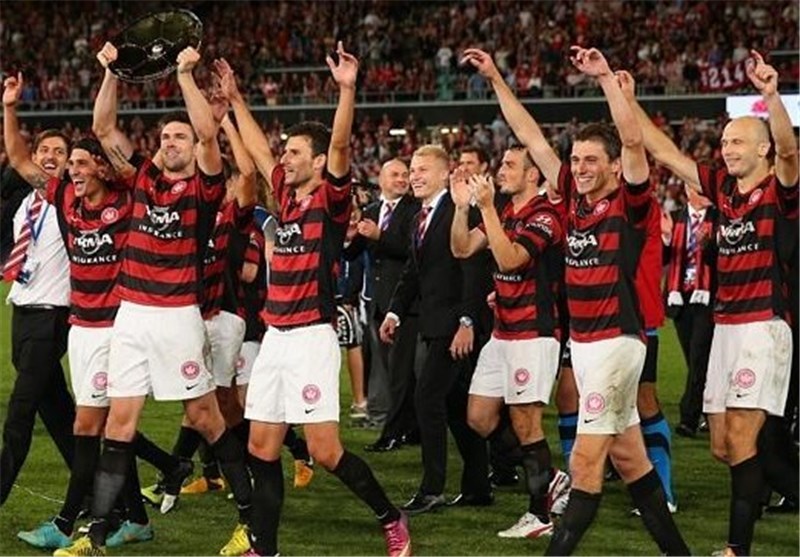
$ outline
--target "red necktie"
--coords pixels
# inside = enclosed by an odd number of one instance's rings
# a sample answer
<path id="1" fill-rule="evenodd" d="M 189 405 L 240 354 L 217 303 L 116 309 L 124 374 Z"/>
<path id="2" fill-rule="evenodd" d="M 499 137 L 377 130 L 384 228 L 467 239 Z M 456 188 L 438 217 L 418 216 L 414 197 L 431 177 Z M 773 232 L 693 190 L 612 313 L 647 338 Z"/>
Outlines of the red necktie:
<path id="1" fill-rule="evenodd" d="M 417 224 L 417 246 L 421 245 L 426 231 L 427 225 L 427 217 L 431 210 L 430 206 L 426 207 L 422 207 L 422 208 L 418 215 Z"/>
<path id="2" fill-rule="evenodd" d="M 43 203 L 43 199 L 37 190 L 29 208 L 19 236 L 16 241 L 3 268 L 3 280 L 11 282 L 17 279 L 27 257 L 27 252 L 32 236 L 32 228 L 38 220 L 40 215 Z"/>

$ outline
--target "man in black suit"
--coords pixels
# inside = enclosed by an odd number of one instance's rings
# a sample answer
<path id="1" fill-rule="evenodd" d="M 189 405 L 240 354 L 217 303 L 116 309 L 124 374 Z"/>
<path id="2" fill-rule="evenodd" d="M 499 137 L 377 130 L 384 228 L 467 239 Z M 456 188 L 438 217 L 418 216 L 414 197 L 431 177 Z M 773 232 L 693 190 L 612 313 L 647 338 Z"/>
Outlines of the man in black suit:
<path id="1" fill-rule="evenodd" d="M 487 290 L 474 279 L 481 276 L 472 260 L 460 261 L 453 256 L 450 247 L 450 230 L 455 208 L 446 188 L 448 183 L 449 157 L 441 147 L 427 145 L 418 149 L 412 157 L 410 177 L 413 194 L 423 205 L 413 222 L 411 255 L 393 297 L 380 331 L 383 342 L 392 342 L 397 328 L 405 319 L 414 301 L 419 300 L 420 332 L 427 356 L 417 378 L 415 403 L 420 432 L 424 473 L 418 492 L 403 508 L 410 514 L 423 513 L 445 504 L 444 492 L 447 456 L 447 429 L 449 425 L 464 463 L 462 475 L 460 504 L 490 504 L 492 499 L 488 476 L 488 456 L 485 443 L 466 423 L 466 401 L 473 363 L 471 357 L 475 348 L 475 339 L 484 333 L 475 329 L 479 326 L 476 317 Z"/>
<path id="2" fill-rule="evenodd" d="M 381 434 L 377 441 L 365 447 L 368 452 L 382 452 L 398 449 L 404 436 L 416 429 L 416 418 L 413 407 L 414 363 L 418 330 L 416 303 L 411 307 L 392 345 L 380 342 L 378 330 L 388 310 L 391 299 L 409 255 L 412 223 L 414 216 L 419 210 L 419 203 L 408 195 L 408 166 L 398 158 L 385 162 L 379 175 L 380 199 L 365 208 L 363 218 L 358 224 L 358 235 L 345 250 L 345 256 L 350 260 L 367 248 L 371 262 L 372 300 L 367 306 L 371 353 L 370 374 L 368 381 L 368 408 L 371 419 L 376 412 L 386 415 Z"/>
<path id="3" fill-rule="evenodd" d="M 714 294 L 714 238 L 716 218 L 716 210 L 708 199 L 695 192 L 694 188 L 686 187 L 688 202 L 686 207 L 662 217 L 662 240 L 668 248 L 665 252 L 668 269 L 665 287 L 667 299 L 667 315 L 673 319 L 677 334 L 687 365 L 687 378 L 684 392 L 680 402 L 680 422 L 674 432 L 685 437 L 695 437 L 702 415 L 703 394 L 714 327 L 712 315 Z"/>

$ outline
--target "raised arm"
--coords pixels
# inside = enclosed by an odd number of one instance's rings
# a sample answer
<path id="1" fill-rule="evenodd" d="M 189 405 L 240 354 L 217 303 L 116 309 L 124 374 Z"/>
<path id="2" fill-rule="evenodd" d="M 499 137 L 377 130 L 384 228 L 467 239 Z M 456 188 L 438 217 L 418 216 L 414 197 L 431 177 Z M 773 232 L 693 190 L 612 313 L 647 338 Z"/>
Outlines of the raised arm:
<path id="1" fill-rule="evenodd" d="M 469 257 L 488 246 L 485 234 L 477 226 L 470 231 L 468 221 L 471 195 L 467 178 L 466 172 L 458 168 L 450 175 L 450 194 L 456 207 L 451 227 L 450 244 L 454 257 L 463 259 Z"/>
<path id="2" fill-rule="evenodd" d="M 239 133 L 243 143 L 259 171 L 265 179 L 267 186 L 271 187 L 272 173 L 276 164 L 268 139 L 253 116 L 238 88 L 233 70 L 225 59 L 214 60 L 215 70 L 219 76 L 221 92 L 227 97 L 235 113 Z"/>
<path id="3" fill-rule="evenodd" d="M 358 67 L 358 61 L 355 56 L 346 52 L 341 41 L 339 41 L 337 47 L 338 60 L 334 62 L 331 56 L 326 56 L 326 61 L 339 88 L 339 97 L 333 123 L 331 140 L 327 157 L 327 169 L 330 174 L 338 178 L 345 176 L 350 171 L 350 139 L 355 107 L 355 90 Z"/>
<path id="4" fill-rule="evenodd" d="M 2 99 L 4 108 L 4 142 L 10 164 L 20 175 L 23 179 L 36 189 L 44 188 L 50 177 L 45 171 L 32 161 L 31 154 L 26 142 L 20 133 L 16 109 L 24 83 L 22 73 L 18 72 L 17 76 L 11 76 L 5 79 Z"/>
<path id="5" fill-rule="evenodd" d="M 571 60 L 574 66 L 586 75 L 595 78 L 605 94 L 613 121 L 618 131 L 622 146 L 621 160 L 623 176 L 628 183 L 635 184 L 640 184 L 647 181 L 649 177 L 649 169 L 641 129 L 636 117 L 624 96 L 603 54 L 596 48 L 585 49 L 577 46 L 573 46 Z"/>
<path id="6" fill-rule="evenodd" d="M 241 138 L 236 128 L 230 119 L 227 115 L 223 118 L 221 126 L 230 143 L 234 158 L 241 177 L 241 182 L 236 192 L 237 201 L 240 207 L 246 207 L 253 205 L 257 202 L 255 165 L 243 143 Z"/>
<path id="7" fill-rule="evenodd" d="M 654 158 L 657 162 L 665 166 L 678 177 L 697 191 L 702 194 L 696 162 L 682 152 L 668 136 L 654 124 L 652 120 L 637 101 L 635 95 L 635 82 L 631 74 L 626 71 L 617 71 L 616 74 L 619 85 L 622 92 L 632 110 L 641 130 L 645 148 Z"/>
<path id="8" fill-rule="evenodd" d="M 198 51 L 192 47 L 188 47 L 179 53 L 178 58 L 177 79 L 192 126 L 198 139 L 197 162 L 201 171 L 208 175 L 218 175 L 222 170 L 222 158 L 217 136 L 218 127 L 214 120 L 209 103 L 195 82 L 192 71 L 201 58 Z"/>
<path id="9" fill-rule="evenodd" d="M 798 144 L 794 134 L 790 117 L 780 97 L 778 90 L 778 74 L 773 66 L 766 64 L 761 54 L 754 50 L 750 50 L 752 58 L 747 61 L 746 72 L 753 85 L 763 96 L 769 115 L 769 126 L 775 145 L 775 174 L 781 184 L 788 187 L 793 187 L 797 185 L 799 164 L 798 157 Z"/>
<path id="10" fill-rule="evenodd" d="M 542 171 L 545 177 L 553 184 L 557 184 L 561 161 L 556 153 L 549 144 L 537 123 L 513 93 L 505 81 L 488 53 L 476 48 L 465 49 L 461 64 L 469 63 L 473 66 L 491 83 L 499 102 L 501 110 L 506 121 L 518 139 L 528 150 L 535 163 Z"/>
<path id="11" fill-rule="evenodd" d="M 107 41 L 97 55 L 97 59 L 105 70 L 103 79 L 94 104 L 92 130 L 100 142 L 114 168 L 118 173 L 126 175 L 133 171 L 133 168 L 128 162 L 134 152 L 133 146 L 128 138 L 117 126 L 117 97 L 118 79 L 109 69 L 109 65 L 117 59 L 118 53 L 116 47 Z"/>

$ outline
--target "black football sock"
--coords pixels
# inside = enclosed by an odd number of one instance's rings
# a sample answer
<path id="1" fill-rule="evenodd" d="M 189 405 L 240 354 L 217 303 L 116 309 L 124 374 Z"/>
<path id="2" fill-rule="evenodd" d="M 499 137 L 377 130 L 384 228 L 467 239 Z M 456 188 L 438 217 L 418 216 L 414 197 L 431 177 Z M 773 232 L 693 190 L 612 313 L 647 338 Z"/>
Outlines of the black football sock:
<path id="1" fill-rule="evenodd" d="M 178 437 L 173 448 L 172 453 L 174 455 L 182 458 L 191 459 L 197 450 L 202 438 L 201 434 L 194 429 L 186 426 L 181 426 Z"/>
<path id="2" fill-rule="evenodd" d="M 239 519 L 242 524 L 250 524 L 250 516 L 252 508 L 252 485 L 245 461 L 246 455 L 245 448 L 227 428 L 215 443 L 210 446 L 231 488 L 239 513 Z"/>
<path id="3" fill-rule="evenodd" d="M 123 488 L 128 470 L 129 461 L 132 457 L 132 443 L 128 442 L 106 439 L 94 480 L 92 506 L 92 515 L 97 521 L 92 523 L 89 534 L 94 544 L 98 546 L 104 546 L 108 528 L 108 518 Z"/>
<path id="4" fill-rule="evenodd" d="M 552 473 L 551 455 L 546 438 L 533 443 L 522 445 L 520 449 L 522 456 L 522 464 L 526 474 L 527 487 L 529 495 L 529 512 L 535 515 L 544 523 L 550 523 L 548 504 L 548 488 Z"/>
<path id="5" fill-rule="evenodd" d="M 562 556 L 571 555 L 582 537 L 594 519 L 598 510 L 602 493 L 593 494 L 574 488 L 570 491 L 570 497 L 566 510 L 549 543 L 545 555 L 555 555 Z"/>
<path id="6" fill-rule="evenodd" d="M 135 456 L 131 455 L 128 467 L 128 472 L 123 489 L 122 494 L 127 513 L 127 519 L 136 524 L 148 524 L 148 518 L 142 497 L 137 465 Z"/>
<path id="7" fill-rule="evenodd" d="M 278 530 L 284 495 L 283 473 L 280 459 L 273 461 L 265 461 L 253 455 L 250 455 L 250 466 L 254 479 L 252 521 L 250 532 L 251 544 L 256 554 L 267 556 L 278 554 L 277 542 Z"/>
<path id="8" fill-rule="evenodd" d="M 218 463 L 214 454 L 207 442 L 204 439 L 199 446 L 199 453 L 203 468 L 203 477 L 209 480 L 216 480 L 220 478 L 221 474 Z"/>
<path id="9" fill-rule="evenodd" d="M 244 447 L 247 447 L 249 440 L 250 420 L 244 419 L 230 429 L 234 434 L 237 437 Z"/>
<path id="10" fill-rule="evenodd" d="M 667 499 L 660 479 L 655 469 L 651 469 L 647 474 L 627 486 L 633 501 L 634 507 L 638 509 L 645 526 L 652 537 L 656 542 L 663 555 L 690 555 L 690 551 L 682 537 L 667 506 Z"/>
<path id="11" fill-rule="evenodd" d="M 136 456 L 149 463 L 159 470 L 162 476 L 167 476 L 177 468 L 180 463 L 180 459 L 162 449 L 154 443 L 141 432 L 137 432 L 133 442 L 134 451 Z"/>
<path id="12" fill-rule="evenodd" d="M 75 452 L 66 497 L 61 510 L 54 520 L 58 528 L 66 535 L 71 535 L 78 515 L 81 510 L 85 497 L 91 493 L 94 478 L 100 454 L 100 436 L 75 435 Z"/>
<path id="13" fill-rule="evenodd" d="M 754 525 L 760 510 L 760 498 L 764 485 L 763 470 L 757 454 L 756 455 L 738 464 L 730 467 L 732 496 L 730 506 L 728 545 L 736 555 L 749 555 L 753 537 Z"/>
<path id="14" fill-rule="evenodd" d="M 308 450 L 306 441 L 296 433 L 292 427 L 289 427 L 284 438 L 283 444 L 288 448 L 295 460 L 303 460 L 307 462 L 311 459 Z"/>
<path id="15" fill-rule="evenodd" d="M 354 454 L 345 450 L 336 467 L 331 472 L 337 477 L 358 497 L 369 506 L 382 524 L 387 524 L 398 519 L 400 515 L 398 510 L 388 499 L 383 489 L 377 481 L 367 463 Z"/>

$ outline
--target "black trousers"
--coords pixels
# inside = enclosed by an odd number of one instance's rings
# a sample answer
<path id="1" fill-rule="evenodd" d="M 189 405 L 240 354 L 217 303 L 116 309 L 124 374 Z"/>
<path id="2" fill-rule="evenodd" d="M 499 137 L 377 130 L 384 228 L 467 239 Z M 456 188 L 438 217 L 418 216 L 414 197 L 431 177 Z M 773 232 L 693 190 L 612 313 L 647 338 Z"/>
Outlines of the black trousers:
<path id="1" fill-rule="evenodd" d="M 419 490 L 422 494 L 441 495 L 445 488 L 447 457 L 447 428 L 450 428 L 463 462 L 461 481 L 461 493 L 480 495 L 488 494 L 491 490 L 488 477 L 488 453 L 486 441 L 467 425 L 466 416 L 469 386 L 480 343 L 476 342 L 474 357 L 466 360 L 453 361 L 449 352 L 451 338 L 424 339 L 426 356 L 418 377 L 415 392 L 415 405 L 419 425 L 423 468 L 423 476 Z"/>
<path id="2" fill-rule="evenodd" d="M 401 326 L 397 329 L 394 343 L 390 345 L 384 344 L 378 339 L 378 350 L 379 356 L 388 370 L 389 411 L 381 435 L 381 439 L 398 438 L 417 429 L 417 420 L 414 407 L 415 377 L 415 363 L 418 332 L 418 316 L 407 316 L 403 320 Z"/>
<path id="3" fill-rule="evenodd" d="M 67 465 L 71 464 L 74 452 L 73 425 L 75 418 L 75 405 L 67 388 L 64 372 L 60 362 L 67 349 L 68 322 L 68 308 L 44 309 L 16 305 L 13 309 L 11 338 L 12 362 L 18 373 L 9 400 L 7 413 L 3 429 L 3 446 L 0 455 L 0 504 L 4 503 L 26 459 L 31 443 L 35 417 L 38 413 Z"/>
<path id="4" fill-rule="evenodd" d="M 684 392 L 680 402 L 680 422 L 694 430 L 698 427 L 699 422 L 702 412 L 703 393 L 705 385 L 711 345 L 714 329 L 712 307 L 701 304 L 685 304 L 673 318 L 680 344 L 688 367 L 687 376 Z"/>

